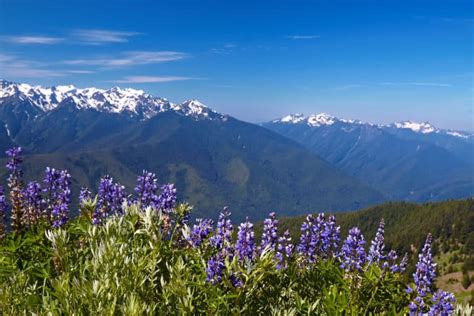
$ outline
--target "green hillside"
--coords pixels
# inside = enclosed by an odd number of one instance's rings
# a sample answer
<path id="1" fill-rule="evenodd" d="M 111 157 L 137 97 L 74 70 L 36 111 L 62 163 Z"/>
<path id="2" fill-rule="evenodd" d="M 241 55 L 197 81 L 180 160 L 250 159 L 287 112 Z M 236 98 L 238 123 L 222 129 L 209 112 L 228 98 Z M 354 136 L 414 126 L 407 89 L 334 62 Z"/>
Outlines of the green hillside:
<path id="1" fill-rule="evenodd" d="M 358 226 L 364 233 L 366 240 L 371 240 L 375 234 L 378 225 L 381 218 L 385 220 L 387 247 L 395 249 L 400 255 L 406 252 L 410 255 L 409 274 L 413 271 L 416 260 L 417 252 L 421 247 L 426 236 L 431 231 L 435 240 L 433 249 L 438 265 L 438 270 L 441 276 L 438 281 L 443 283 L 444 287 L 456 292 L 458 297 L 469 299 L 474 289 L 474 284 L 469 286 L 465 289 L 462 285 L 463 274 L 472 277 L 474 270 L 474 198 L 465 200 L 455 200 L 435 203 L 417 204 L 401 202 L 392 202 L 354 212 L 340 213 L 336 214 L 338 224 L 341 225 L 341 231 L 344 235 L 351 227 Z M 294 240 L 298 240 L 300 234 L 299 230 L 305 216 L 285 217 L 280 219 L 280 226 L 281 231 L 288 229 Z M 261 231 L 261 223 L 256 230 Z"/>

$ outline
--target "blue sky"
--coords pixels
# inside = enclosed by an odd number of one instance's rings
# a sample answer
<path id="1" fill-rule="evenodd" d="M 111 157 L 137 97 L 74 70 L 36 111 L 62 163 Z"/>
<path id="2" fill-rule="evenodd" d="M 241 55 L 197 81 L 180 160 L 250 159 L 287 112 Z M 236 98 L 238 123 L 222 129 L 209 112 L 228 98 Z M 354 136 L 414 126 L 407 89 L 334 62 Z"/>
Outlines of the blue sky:
<path id="1" fill-rule="evenodd" d="M 139 88 L 177 103 L 194 97 L 217 110 L 251 122 L 261 122 L 290 113 L 301 112 L 306 114 L 324 112 L 339 116 L 377 123 L 384 123 L 407 119 L 431 122 L 440 127 L 468 130 L 474 130 L 473 101 L 473 36 L 474 29 L 473 2 L 468 0 L 390 1 L 221 1 L 51 1 L 0 0 L 0 78 L 40 85 L 73 84 L 80 87 L 95 86 L 105 88 L 115 86 Z"/>

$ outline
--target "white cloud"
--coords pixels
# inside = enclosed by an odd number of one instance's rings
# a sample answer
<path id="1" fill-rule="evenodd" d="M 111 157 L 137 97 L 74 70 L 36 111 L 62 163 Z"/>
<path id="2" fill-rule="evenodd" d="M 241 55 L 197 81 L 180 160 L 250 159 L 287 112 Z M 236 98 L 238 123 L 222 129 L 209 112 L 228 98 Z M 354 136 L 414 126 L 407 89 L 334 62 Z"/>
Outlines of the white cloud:
<path id="1" fill-rule="evenodd" d="M 81 59 L 70 60 L 64 61 L 65 64 L 74 65 L 89 65 L 102 66 L 108 68 L 127 67 L 125 66 L 141 65 L 161 63 L 166 62 L 180 60 L 189 56 L 185 53 L 172 51 L 156 51 L 152 52 L 146 51 L 135 51 L 133 52 L 128 52 L 124 53 L 122 57 L 117 57 Z"/>
<path id="2" fill-rule="evenodd" d="M 163 83 L 167 82 L 180 81 L 196 79 L 197 78 L 178 76 L 130 76 L 119 80 L 115 80 L 114 82 L 119 83 Z"/>
<path id="3" fill-rule="evenodd" d="M 129 38 L 138 35 L 142 33 L 134 32 L 117 31 L 94 29 L 78 29 L 73 31 L 70 35 L 78 41 L 85 44 L 97 45 L 101 44 L 110 43 L 121 43 L 128 42 Z"/>
<path id="4" fill-rule="evenodd" d="M 287 36 L 288 39 L 299 40 L 305 40 L 316 39 L 320 38 L 320 35 L 290 35 L 292 36 Z"/>
<path id="5" fill-rule="evenodd" d="M 41 36 L 6 36 L 2 38 L 6 41 L 17 44 L 26 44 L 49 45 L 56 44 L 63 41 L 65 39 L 57 37 Z"/>

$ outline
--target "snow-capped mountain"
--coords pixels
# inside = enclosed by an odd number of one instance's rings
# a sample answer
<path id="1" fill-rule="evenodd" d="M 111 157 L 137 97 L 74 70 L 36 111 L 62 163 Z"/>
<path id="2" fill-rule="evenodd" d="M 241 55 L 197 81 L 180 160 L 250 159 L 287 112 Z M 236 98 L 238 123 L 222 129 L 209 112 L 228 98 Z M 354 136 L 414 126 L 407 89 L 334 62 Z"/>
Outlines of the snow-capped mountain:
<path id="1" fill-rule="evenodd" d="M 338 122 L 347 123 L 360 124 L 364 124 L 360 121 L 354 120 L 350 120 L 336 117 L 326 113 L 321 113 L 317 114 L 313 114 L 306 117 L 305 115 L 301 114 L 291 114 L 278 119 L 271 121 L 274 123 L 300 124 L 305 124 L 312 127 L 318 127 L 326 125 L 332 125 Z"/>
<path id="2" fill-rule="evenodd" d="M 0 97 L 0 158 L 5 159 L 5 151 L 14 146 L 21 146 L 28 156 L 27 174 L 33 178 L 42 178 L 45 166 L 68 169 L 79 182 L 74 184 L 76 191 L 81 185 L 95 189 L 100 175 L 109 174 L 128 187 L 134 187 L 137 174 L 145 170 L 156 172 L 163 183 L 171 182 L 176 183 L 180 199 L 185 200 L 196 206 L 196 214 L 203 216 L 223 207 L 223 201 L 236 212 L 232 214 L 239 220 L 250 214 L 261 220 L 267 207 L 280 212 L 284 215 L 297 215 L 299 211 L 312 208 L 320 209 L 343 210 L 358 208 L 381 202 L 384 198 L 381 193 L 358 180 L 346 175 L 294 142 L 254 124 L 244 122 L 215 112 L 196 100 L 191 100 L 175 105 L 165 99 L 154 97 L 139 90 L 114 88 L 107 90 L 92 88 L 82 89 L 71 86 L 61 86 L 46 88 L 6 82 L 1 82 Z"/>
<path id="3" fill-rule="evenodd" d="M 438 134 L 461 138 L 467 139 L 474 138 L 474 133 L 445 129 L 441 129 L 434 126 L 431 123 L 427 122 L 420 123 L 412 121 L 408 121 L 397 122 L 385 125 L 377 125 L 357 120 L 339 118 L 326 113 L 320 113 L 307 116 L 300 114 L 291 114 L 272 121 L 272 123 L 279 124 L 304 124 L 310 127 L 317 127 L 330 126 L 338 123 L 342 123 L 346 125 L 351 124 L 376 126 L 382 129 L 397 129 L 423 134 Z"/>
<path id="4" fill-rule="evenodd" d="M 339 118 L 325 113 L 311 115 L 293 114 L 263 124 L 263 126 L 295 141 L 344 171 L 377 188 L 392 199 L 405 199 L 419 201 L 465 197 L 474 195 L 474 134 L 466 132 L 440 129 L 429 123 L 419 123 L 407 121 L 384 125 L 379 125 Z"/>
<path id="5" fill-rule="evenodd" d="M 79 109 L 94 109 L 101 112 L 114 113 L 123 113 L 138 117 L 142 119 L 148 119 L 159 113 L 167 111 L 174 111 L 180 114 L 198 119 L 209 119 L 224 118 L 224 116 L 212 110 L 207 106 L 196 100 L 189 100 L 179 104 L 170 103 L 167 99 L 150 95 L 141 90 L 137 90 L 129 88 L 124 89 L 117 87 L 106 90 L 92 87 L 82 89 L 71 85 L 63 86 L 56 86 L 45 88 L 38 86 L 33 86 L 22 83 L 17 83 L 0 80 L 0 105 L 9 99 L 15 98 L 21 101 L 26 101 L 43 112 L 47 112 L 56 109 L 62 104 L 67 102 L 71 102 Z"/>

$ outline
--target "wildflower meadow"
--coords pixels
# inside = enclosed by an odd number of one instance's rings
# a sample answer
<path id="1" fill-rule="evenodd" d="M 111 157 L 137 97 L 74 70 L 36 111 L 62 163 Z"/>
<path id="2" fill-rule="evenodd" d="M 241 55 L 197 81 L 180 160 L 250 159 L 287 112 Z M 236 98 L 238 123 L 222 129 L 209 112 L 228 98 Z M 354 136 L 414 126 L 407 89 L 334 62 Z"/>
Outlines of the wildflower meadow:
<path id="1" fill-rule="evenodd" d="M 322 315 L 362 315 L 385 314 L 436 315 L 469 314 L 457 305 L 453 294 L 435 288 L 436 268 L 431 252 L 432 238 L 429 234 L 416 262 L 416 270 L 407 284 L 404 277 L 408 256 L 386 248 L 384 241 L 384 220 L 380 221 L 376 235 L 370 241 L 356 226 L 343 238 L 335 217 L 322 214 L 308 215 L 302 226 L 299 240 L 292 240 L 288 231 L 279 231 L 277 215 L 271 211 L 263 224 L 263 234 L 255 238 L 253 223 L 247 220 L 237 226 L 232 222 L 230 210 L 224 208 L 215 223 L 210 219 L 191 219 L 191 205 L 177 202 L 176 188 L 171 184 L 159 185 L 155 175 L 144 170 L 132 194 L 110 176 L 102 177 L 95 195 L 87 188 L 81 188 L 77 217 L 71 219 L 71 176 L 66 170 L 46 169 L 43 182 L 23 183 L 22 148 L 8 150 L 8 190 L 0 189 L 0 313 L 4 315 L 36 314 L 67 315 L 116 315 L 171 314 Z"/>

